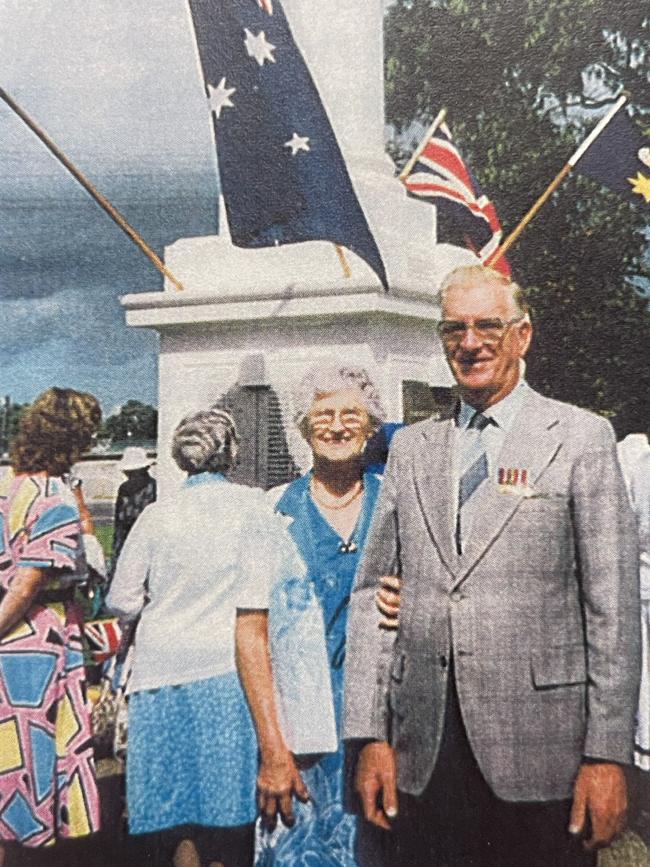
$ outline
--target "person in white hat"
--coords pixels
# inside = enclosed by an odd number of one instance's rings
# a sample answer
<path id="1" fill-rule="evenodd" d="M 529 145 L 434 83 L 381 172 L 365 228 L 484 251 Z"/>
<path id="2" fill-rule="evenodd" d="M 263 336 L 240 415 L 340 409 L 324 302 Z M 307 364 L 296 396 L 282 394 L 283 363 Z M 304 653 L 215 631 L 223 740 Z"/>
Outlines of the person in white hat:
<path id="1" fill-rule="evenodd" d="M 149 469 L 154 462 L 148 457 L 144 447 L 130 446 L 125 448 L 118 467 L 126 477 L 126 481 L 119 486 L 115 507 L 114 520 L 114 533 L 112 553 L 113 570 L 125 541 L 134 523 L 145 507 L 157 499 L 156 480 L 150 475 Z"/>

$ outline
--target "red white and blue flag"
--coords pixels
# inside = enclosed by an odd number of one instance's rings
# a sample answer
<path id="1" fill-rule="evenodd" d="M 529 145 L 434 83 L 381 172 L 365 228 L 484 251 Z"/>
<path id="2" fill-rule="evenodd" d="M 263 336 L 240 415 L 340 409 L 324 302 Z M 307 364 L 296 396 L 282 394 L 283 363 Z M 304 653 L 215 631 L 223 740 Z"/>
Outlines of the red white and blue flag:
<path id="1" fill-rule="evenodd" d="M 403 180 L 409 195 L 415 198 L 428 200 L 437 207 L 437 229 L 438 241 L 469 247 L 485 264 L 498 248 L 502 238 L 502 229 L 494 205 L 482 191 L 474 175 L 454 144 L 448 126 L 443 123 L 433 132 L 408 175 Z M 509 276 L 511 268 L 502 256 L 492 267 Z"/>
<path id="2" fill-rule="evenodd" d="M 100 664 L 105 661 L 116 653 L 120 644 L 122 633 L 117 617 L 86 622 L 84 626 L 84 634 L 90 648 L 94 662 Z"/>

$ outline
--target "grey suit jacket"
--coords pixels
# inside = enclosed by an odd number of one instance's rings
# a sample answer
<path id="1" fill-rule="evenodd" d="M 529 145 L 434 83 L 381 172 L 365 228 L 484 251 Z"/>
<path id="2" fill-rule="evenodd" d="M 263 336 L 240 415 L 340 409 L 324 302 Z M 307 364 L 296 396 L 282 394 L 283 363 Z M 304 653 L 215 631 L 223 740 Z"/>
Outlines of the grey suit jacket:
<path id="1" fill-rule="evenodd" d="M 442 733 L 451 654 L 466 731 L 481 771 L 497 797 L 510 801 L 568 798 L 582 756 L 627 763 L 631 757 L 640 664 L 638 561 L 636 532 L 617 458 L 611 425 L 585 410 L 542 397 L 531 389 L 507 436 L 498 461 L 500 467 L 526 469 L 530 487 L 502 489 L 490 478 L 475 495 L 483 499 L 464 553 L 458 556 L 454 546 L 454 504 L 457 494 L 451 468 L 455 438 L 454 421 L 424 421 L 400 432 L 393 441 L 383 485 L 353 593 L 348 629 L 344 737 L 389 740 L 396 749 L 399 788 L 415 795 L 423 790 L 433 770 Z M 397 572 L 403 578 L 398 636 L 379 630 L 374 597 L 380 575 Z"/>

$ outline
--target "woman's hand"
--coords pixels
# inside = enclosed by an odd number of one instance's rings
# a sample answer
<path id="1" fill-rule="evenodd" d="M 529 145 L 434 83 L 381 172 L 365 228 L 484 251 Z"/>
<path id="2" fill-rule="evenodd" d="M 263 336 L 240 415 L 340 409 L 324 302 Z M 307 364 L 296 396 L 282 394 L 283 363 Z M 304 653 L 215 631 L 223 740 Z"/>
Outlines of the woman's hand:
<path id="1" fill-rule="evenodd" d="M 271 831 L 275 827 L 278 812 L 284 824 L 290 826 L 294 824 L 293 804 L 292 800 L 294 795 L 304 803 L 309 799 L 309 793 L 296 766 L 293 756 L 288 750 L 273 753 L 267 757 L 263 754 L 257 780 L 258 802 L 264 827 Z"/>
<path id="2" fill-rule="evenodd" d="M 273 686 L 273 679 L 268 640 L 268 612 L 264 610 L 252 610 L 240 609 L 237 613 L 235 640 L 236 659 L 238 672 L 251 712 L 257 735 L 261 758 L 261 763 L 258 775 L 258 801 L 264 826 L 271 831 L 275 827 L 278 812 L 286 825 L 292 825 L 294 820 L 292 799 L 294 795 L 303 801 L 308 800 L 309 795 L 280 729 Z"/>
<path id="3" fill-rule="evenodd" d="M 381 586 L 377 592 L 375 598 L 377 607 L 383 616 L 379 623 L 380 627 L 387 629 L 397 629 L 399 622 L 400 597 L 401 579 L 395 575 L 386 575 L 379 578 Z"/>

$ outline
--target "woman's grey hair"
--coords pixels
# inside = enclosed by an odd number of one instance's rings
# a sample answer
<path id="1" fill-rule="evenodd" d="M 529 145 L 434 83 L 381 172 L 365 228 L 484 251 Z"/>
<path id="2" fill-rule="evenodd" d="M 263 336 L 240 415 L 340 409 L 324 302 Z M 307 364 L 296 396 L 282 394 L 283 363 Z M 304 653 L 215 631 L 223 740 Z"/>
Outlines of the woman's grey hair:
<path id="1" fill-rule="evenodd" d="M 309 368 L 295 389 L 293 398 L 294 414 L 294 422 L 305 437 L 308 433 L 308 415 L 315 401 L 319 396 L 354 387 L 359 391 L 368 414 L 373 432 L 377 431 L 385 420 L 386 414 L 379 391 L 365 368 L 358 366 L 349 366 L 330 361 L 318 363 Z"/>
<path id="2" fill-rule="evenodd" d="M 235 422 L 232 416 L 223 409 L 212 408 L 188 415 L 179 423 L 174 432 L 172 440 L 172 456 L 180 469 L 191 475 L 202 472 L 223 472 L 234 468 L 237 456 L 239 439 Z"/>

